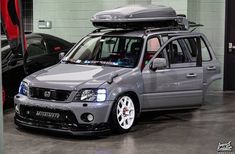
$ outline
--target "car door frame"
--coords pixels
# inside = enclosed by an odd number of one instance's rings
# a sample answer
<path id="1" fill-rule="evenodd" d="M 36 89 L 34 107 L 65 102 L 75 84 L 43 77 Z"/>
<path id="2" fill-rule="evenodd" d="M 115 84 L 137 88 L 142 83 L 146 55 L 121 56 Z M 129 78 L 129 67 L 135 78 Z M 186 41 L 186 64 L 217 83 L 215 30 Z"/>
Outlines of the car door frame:
<path id="1" fill-rule="evenodd" d="M 211 46 L 208 40 L 205 35 L 200 33 L 201 37 L 200 36 L 202 42 L 204 43 L 210 57 L 210 60 L 203 60 L 203 57 L 202 58 L 202 64 L 204 71 L 203 83 L 204 89 L 204 98 L 206 93 L 206 92 L 211 84 L 216 80 L 218 80 L 222 78 L 220 63 L 218 59 L 216 57 L 214 51 Z M 190 53 L 189 54 L 191 60 L 192 58 L 192 57 Z M 203 55 L 203 51 L 202 50 L 202 55 Z M 188 49 L 188 46 L 187 47 Z"/>
<path id="2" fill-rule="evenodd" d="M 197 67 L 195 67 L 199 74 L 200 88 L 194 91 L 179 91 L 174 92 L 172 91 L 164 92 L 146 93 L 144 89 L 143 97 L 144 101 L 143 107 L 143 110 L 153 110 L 165 108 L 174 108 L 192 106 L 199 106 L 202 104 L 203 92 L 203 69 L 202 65 L 201 49 L 200 47 L 199 56 L 201 58 L 197 59 L 196 66 Z M 153 72 L 150 67 L 153 61 L 158 55 L 161 52 L 165 49 L 168 44 L 175 40 L 183 39 L 188 38 L 199 38 L 202 36 L 199 34 L 189 34 L 179 35 L 175 34 L 171 36 L 170 37 L 158 50 L 149 62 L 144 68 L 142 72 L 143 78 L 143 82 L 145 81 L 144 77 L 145 73 L 149 73 Z M 184 97 L 184 96 L 190 94 L 187 92 L 191 92 L 191 96 L 195 96 L 194 99 L 197 98 L 198 102 L 190 104 L 190 103 L 185 104 L 184 102 L 178 105 L 177 104 L 172 102 L 172 101 L 167 102 L 167 98 L 171 98 L 171 100 L 175 100 Z M 171 70 L 169 61 L 168 56 L 166 56 L 166 60 L 168 61 L 169 68 L 164 70 L 155 71 L 157 73 L 163 74 L 166 73 Z M 148 40 L 148 38 L 153 36 L 150 36 L 145 39 Z M 186 99 L 185 102 L 189 102 Z M 164 102 L 166 104 L 164 104 L 160 102 Z M 198 66 L 198 62 L 199 64 L 201 66 Z M 147 42 L 146 40 L 145 45 Z M 188 67 L 191 68 L 193 67 Z"/>

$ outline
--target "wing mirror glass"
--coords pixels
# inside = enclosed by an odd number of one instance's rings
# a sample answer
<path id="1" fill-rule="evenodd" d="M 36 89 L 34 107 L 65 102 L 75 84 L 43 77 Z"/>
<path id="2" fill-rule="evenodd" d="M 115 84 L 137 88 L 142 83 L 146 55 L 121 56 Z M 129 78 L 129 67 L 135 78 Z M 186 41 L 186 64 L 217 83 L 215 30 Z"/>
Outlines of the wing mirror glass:
<path id="1" fill-rule="evenodd" d="M 66 53 L 62 52 L 60 53 L 59 54 L 59 60 L 62 60 L 65 55 L 65 54 Z"/>
<path id="2" fill-rule="evenodd" d="M 167 66 L 167 62 L 165 58 L 155 58 L 152 63 L 151 69 L 153 70 L 162 69 L 166 68 Z"/>

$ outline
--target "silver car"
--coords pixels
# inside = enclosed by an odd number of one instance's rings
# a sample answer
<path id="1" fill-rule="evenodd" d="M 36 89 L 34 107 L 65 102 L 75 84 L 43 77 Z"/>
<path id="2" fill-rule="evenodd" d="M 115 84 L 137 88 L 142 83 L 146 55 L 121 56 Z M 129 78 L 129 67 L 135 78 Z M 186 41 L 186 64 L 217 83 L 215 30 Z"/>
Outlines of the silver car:
<path id="1" fill-rule="evenodd" d="M 156 110 L 162 110 L 180 108 L 197 107 L 202 105 L 204 95 L 209 85 L 215 80 L 221 78 L 219 64 L 210 45 L 204 35 L 198 33 L 174 32 L 158 32 L 149 34 L 145 36 L 143 31 L 133 32 L 119 31 L 121 32 L 92 33 L 86 37 L 79 43 L 62 59 L 61 63 L 35 73 L 25 78 L 21 84 L 19 93 L 15 98 L 16 113 L 15 120 L 16 124 L 26 126 L 64 131 L 68 131 L 72 133 L 80 131 L 96 131 L 105 129 L 109 126 L 113 129 L 119 132 L 128 132 L 133 125 L 136 118 L 141 112 Z M 176 36 L 168 38 L 169 33 Z"/>
<path id="2" fill-rule="evenodd" d="M 203 100 L 208 87 L 213 81 L 221 78 L 219 63 L 207 39 L 203 34 L 186 31 L 172 29 L 158 28 L 160 29 L 116 30 L 101 30 L 95 31 L 84 38 L 72 48 L 68 54 L 64 56 L 59 64 L 50 67 L 37 72 L 25 78 L 20 85 L 19 92 L 15 97 L 15 123 L 19 126 L 29 127 L 77 134 L 106 131 L 110 129 L 118 133 L 124 133 L 129 131 L 132 127 L 136 119 L 142 112 L 174 109 L 195 108 L 199 107 L 203 104 Z"/>

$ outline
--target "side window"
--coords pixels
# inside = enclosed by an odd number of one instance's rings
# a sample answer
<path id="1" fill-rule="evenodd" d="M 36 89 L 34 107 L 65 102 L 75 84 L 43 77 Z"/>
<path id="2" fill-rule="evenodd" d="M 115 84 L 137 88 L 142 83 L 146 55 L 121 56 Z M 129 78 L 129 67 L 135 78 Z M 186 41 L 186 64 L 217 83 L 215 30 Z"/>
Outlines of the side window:
<path id="1" fill-rule="evenodd" d="M 46 54 L 46 50 L 44 45 L 43 42 L 42 38 L 30 38 L 32 39 L 28 39 L 27 43 L 28 49 L 29 57 L 34 57 Z"/>
<path id="2" fill-rule="evenodd" d="M 184 43 L 182 39 L 180 39 L 178 40 L 172 41 L 167 47 L 167 51 L 166 49 L 169 58 L 170 64 L 176 64 L 189 63 L 190 61 L 187 54 L 187 48 L 186 48 Z"/>
<path id="3" fill-rule="evenodd" d="M 204 41 L 201 39 L 201 45 L 202 57 L 202 61 L 208 61 L 212 60 L 211 57 L 209 50 Z"/>
<path id="4" fill-rule="evenodd" d="M 194 38 L 188 38 L 190 39 L 185 39 L 185 44 L 186 42 L 187 47 L 189 50 L 189 52 L 191 56 L 192 61 L 196 61 L 197 51 L 197 46 L 196 39 Z M 211 60 L 211 56 L 208 48 L 203 40 L 201 38 L 201 47 L 202 57 L 202 61 L 209 61 Z"/>
<path id="5" fill-rule="evenodd" d="M 148 40 L 147 45 L 147 52 L 156 52 L 160 47 L 160 43 L 158 38 L 152 38 Z"/>
<path id="6" fill-rule="evenodd" d="M 156 53 L 161 46 L 159 39 L 156 37 L 152 38 L 151 38 L 147 41 L 147 45 L 145 54 L 144 63 L 142 64 L 146 65 L 152 58 Z M 162 51 L 157 57 L 158 58 L 164 58 L 164 55 Z"/>
<path id="7" fill-rule="evenodd" d="M 48 51 L 53 53 L 54 52 L 59 52 L 68 48 L 66 45 L 65 45 L 60 41 L 55 39 L 49 38 L 47 38 L 46 40 Z"/>
<path id="8" fill-rule="evenodd" d="M 2 60 L 8 57 L 11 52 L 10 53 L 11 50 L 9 45 L 5 46 L 1 48 L 1 53 L 2 55 L 1 56 Z"/>

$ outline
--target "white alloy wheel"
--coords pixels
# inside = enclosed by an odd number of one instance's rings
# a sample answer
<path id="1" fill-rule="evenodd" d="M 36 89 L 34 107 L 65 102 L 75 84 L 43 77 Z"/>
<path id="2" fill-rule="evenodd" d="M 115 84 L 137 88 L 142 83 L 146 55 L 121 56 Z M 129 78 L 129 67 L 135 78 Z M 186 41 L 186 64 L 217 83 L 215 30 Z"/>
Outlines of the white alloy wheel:
<path id="1" fill-rule="evenodd" d="M 125 96 L 121 97 L 121 99 L 119 99 L 117 106 L 116 114 L 117 120 L 121 128 L 126 130 L 131 128 L 134 122 L 135 118 L 135 108 L 134 104 L 132 100 L 129 96 Z"/>

